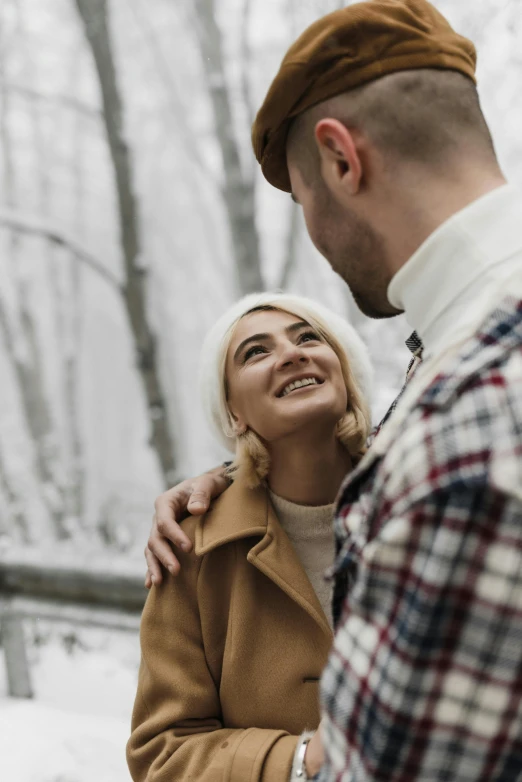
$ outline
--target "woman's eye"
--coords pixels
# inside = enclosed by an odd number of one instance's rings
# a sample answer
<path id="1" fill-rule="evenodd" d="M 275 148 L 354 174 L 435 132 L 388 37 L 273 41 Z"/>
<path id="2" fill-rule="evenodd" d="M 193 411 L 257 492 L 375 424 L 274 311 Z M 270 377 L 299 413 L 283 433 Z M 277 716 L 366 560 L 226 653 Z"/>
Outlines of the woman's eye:
<path id="1" fill-rule="evenodd" d="M 299 340 L 300 342 L 307 341 L 316 341 L 320 340 L 320 339 L 319 335 L 315 332 L 311 331 L 310 332 L 306 332 L 300 335 L 300 339 Z"/>
<path id="2" fill-rule="evenodd" d="M 256 355 L 266 352 L 264 347 L 260 346 L 254 346 L 250 348 L 249 348 L 244 355 L 244 362 L 245 362 L 250 358 Z"/>

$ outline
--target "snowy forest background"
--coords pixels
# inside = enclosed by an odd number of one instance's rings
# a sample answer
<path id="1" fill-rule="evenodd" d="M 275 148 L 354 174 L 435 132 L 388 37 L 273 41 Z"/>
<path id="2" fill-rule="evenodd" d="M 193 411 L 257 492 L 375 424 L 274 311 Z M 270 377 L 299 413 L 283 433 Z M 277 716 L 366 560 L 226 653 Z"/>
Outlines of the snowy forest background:
<path id="1" fill-rule="evenodd" d="M 375 419 L 383 412 L 401 384 L 408 357 L 402 342 L 410 331 L 402 318 L 384 322 L 370 321 L 358 312 L 347 290 L 309 243 L 298 206 L 263 180 L 250 148 L 250 123 L 289 44 L 314 18 L 350 3 L 321 0 L 0 0 L 0 551 L 31 547 L 47 560 L 65 556 L 77 560 L 123 556 L 143 571 L 142 552 L 150 524 L 153 499 L 165 486 L 217 464 L 224 456 L 207 431 L 196 393 L 199 347 L 208 328 L 235 297 L 253 290 L 282 288 L 316 297 L 352 321 L 368 344 L 376 366 Z M 479 90 L 505 172 L 514 183 L 522 184 L 522 0 L 435 0 L 436 7 L 479 48 Z M 125 667 L 123 693 L 133 690 L 137 652 L 99 635 L 88 642 L 77 635 L 64 650 L 83 648 L 91 662 L 100 649 L 120 649 L 93 674 L 93 681 Z M 128 722 L 129 698 L 118 691 L 106 713 Z M 66 669 L 54 656 L 39 691 L 56 691 L 51 672 Z M 31 629 L 36 648 L 55 638 L 52 628 Z M 34 776 L 35 782 L 76 782 L 75 770 L 65 775 Z M 106 779 L 127 779 L 121 770 Z M 105 779 L 99 770 L 89 778 Z"/>

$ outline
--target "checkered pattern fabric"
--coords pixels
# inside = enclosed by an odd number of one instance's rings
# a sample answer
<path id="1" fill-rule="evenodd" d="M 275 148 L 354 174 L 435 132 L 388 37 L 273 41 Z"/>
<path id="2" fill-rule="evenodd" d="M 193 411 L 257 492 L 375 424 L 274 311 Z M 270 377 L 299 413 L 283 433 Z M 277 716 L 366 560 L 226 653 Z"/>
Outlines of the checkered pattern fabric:
<path id="1" fill-rule="evenodd" d="M 522 301 L 505 300 L 484 325 L 442 368 L 414 402 L 403 404 L 407 425 L 397 429 L 387 448 L 376 448 L 385 431 L 342 488 L 335 525 L 338 553 L 334 568 L 336 637 L 321 685 L 326 762 L 319 778 L 321 782 L 522 782 Z"/>
<path id="2" fill-rule="evenodd" d="M 369 446 L 382 427 L 390 417 L 396 408 L 399 401 L 402 397 L 409 381 L 422 359 L 423 347 L 422 341 L 415 330 L 405 342 L 406 345 L 413 355 L 407 369 L 405 381 L 399 393 L 396 397 L 380 422 L 371 434 L 368 442 Z"/>

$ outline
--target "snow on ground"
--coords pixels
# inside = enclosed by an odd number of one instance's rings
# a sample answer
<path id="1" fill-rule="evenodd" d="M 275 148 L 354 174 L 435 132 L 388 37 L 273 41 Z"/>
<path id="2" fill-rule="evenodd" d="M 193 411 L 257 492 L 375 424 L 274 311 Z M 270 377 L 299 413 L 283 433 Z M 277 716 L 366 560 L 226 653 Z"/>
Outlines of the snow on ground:
<path id="1" fill-rule="evenodd" d="M 102 782 L 129 782 L 130 777 L 126 766 L 123 747 L 128 736 L 127 722 L 113 718 L 83 715 L 48 706 L 40 702 L 33 703 L 8 698 L 0 700 L 0 767 L 3 779 L 10 782 Z"/>
<path id="2" fill-rule="evenodd" d="M 39 628 L 30 647 L 31 671 L 35 693 L 34 701 L 8 698 L 4 662 L 0 654 L 0 779 L 10 782 L 131 782 L 125 759 L 125 745 L 129 735 L 130 718 L 135 690 L 139 652 L 137 635 L 121 633 L 110 635 L 101 631 L 47 628 Z"/>

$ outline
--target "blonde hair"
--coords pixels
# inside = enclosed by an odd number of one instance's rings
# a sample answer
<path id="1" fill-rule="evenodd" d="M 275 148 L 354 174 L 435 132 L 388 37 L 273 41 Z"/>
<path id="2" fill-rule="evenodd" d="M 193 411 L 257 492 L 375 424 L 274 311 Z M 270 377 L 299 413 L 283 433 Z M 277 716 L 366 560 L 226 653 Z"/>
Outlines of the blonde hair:
<path id="1" fill-rule="evenodd" d="M 225 446 L 236 453 L 228 472 L 232 477 L 240 477 L 251 489 L 259 485 L 267 476 L 270 466 L 270 457 L 266 446 L 258 435 L 250 429 L 241 434 L 236 433 L 227 398 L 226 363 L 228 350 L 237 324 L 244 316 L 255 310 L 265 309 L 282 311 L 301 318 L 312 326 L 334 351 L 339 359 L 348 397 L 348 406 L 345 414 L 337 426 L 337 436 L 356 462 L 363 454 L 371 423 L 368 399 L 371 391 L 372 371 L 367 349 L 356 331 L 346 320 L 327 310 L 324 306 L 304 297 L 278 293 L 249 294 L 232 306 L 217 322 L 206 337 L 202 352 L 200 380 L 204 408 L 214 432 Z"/>

